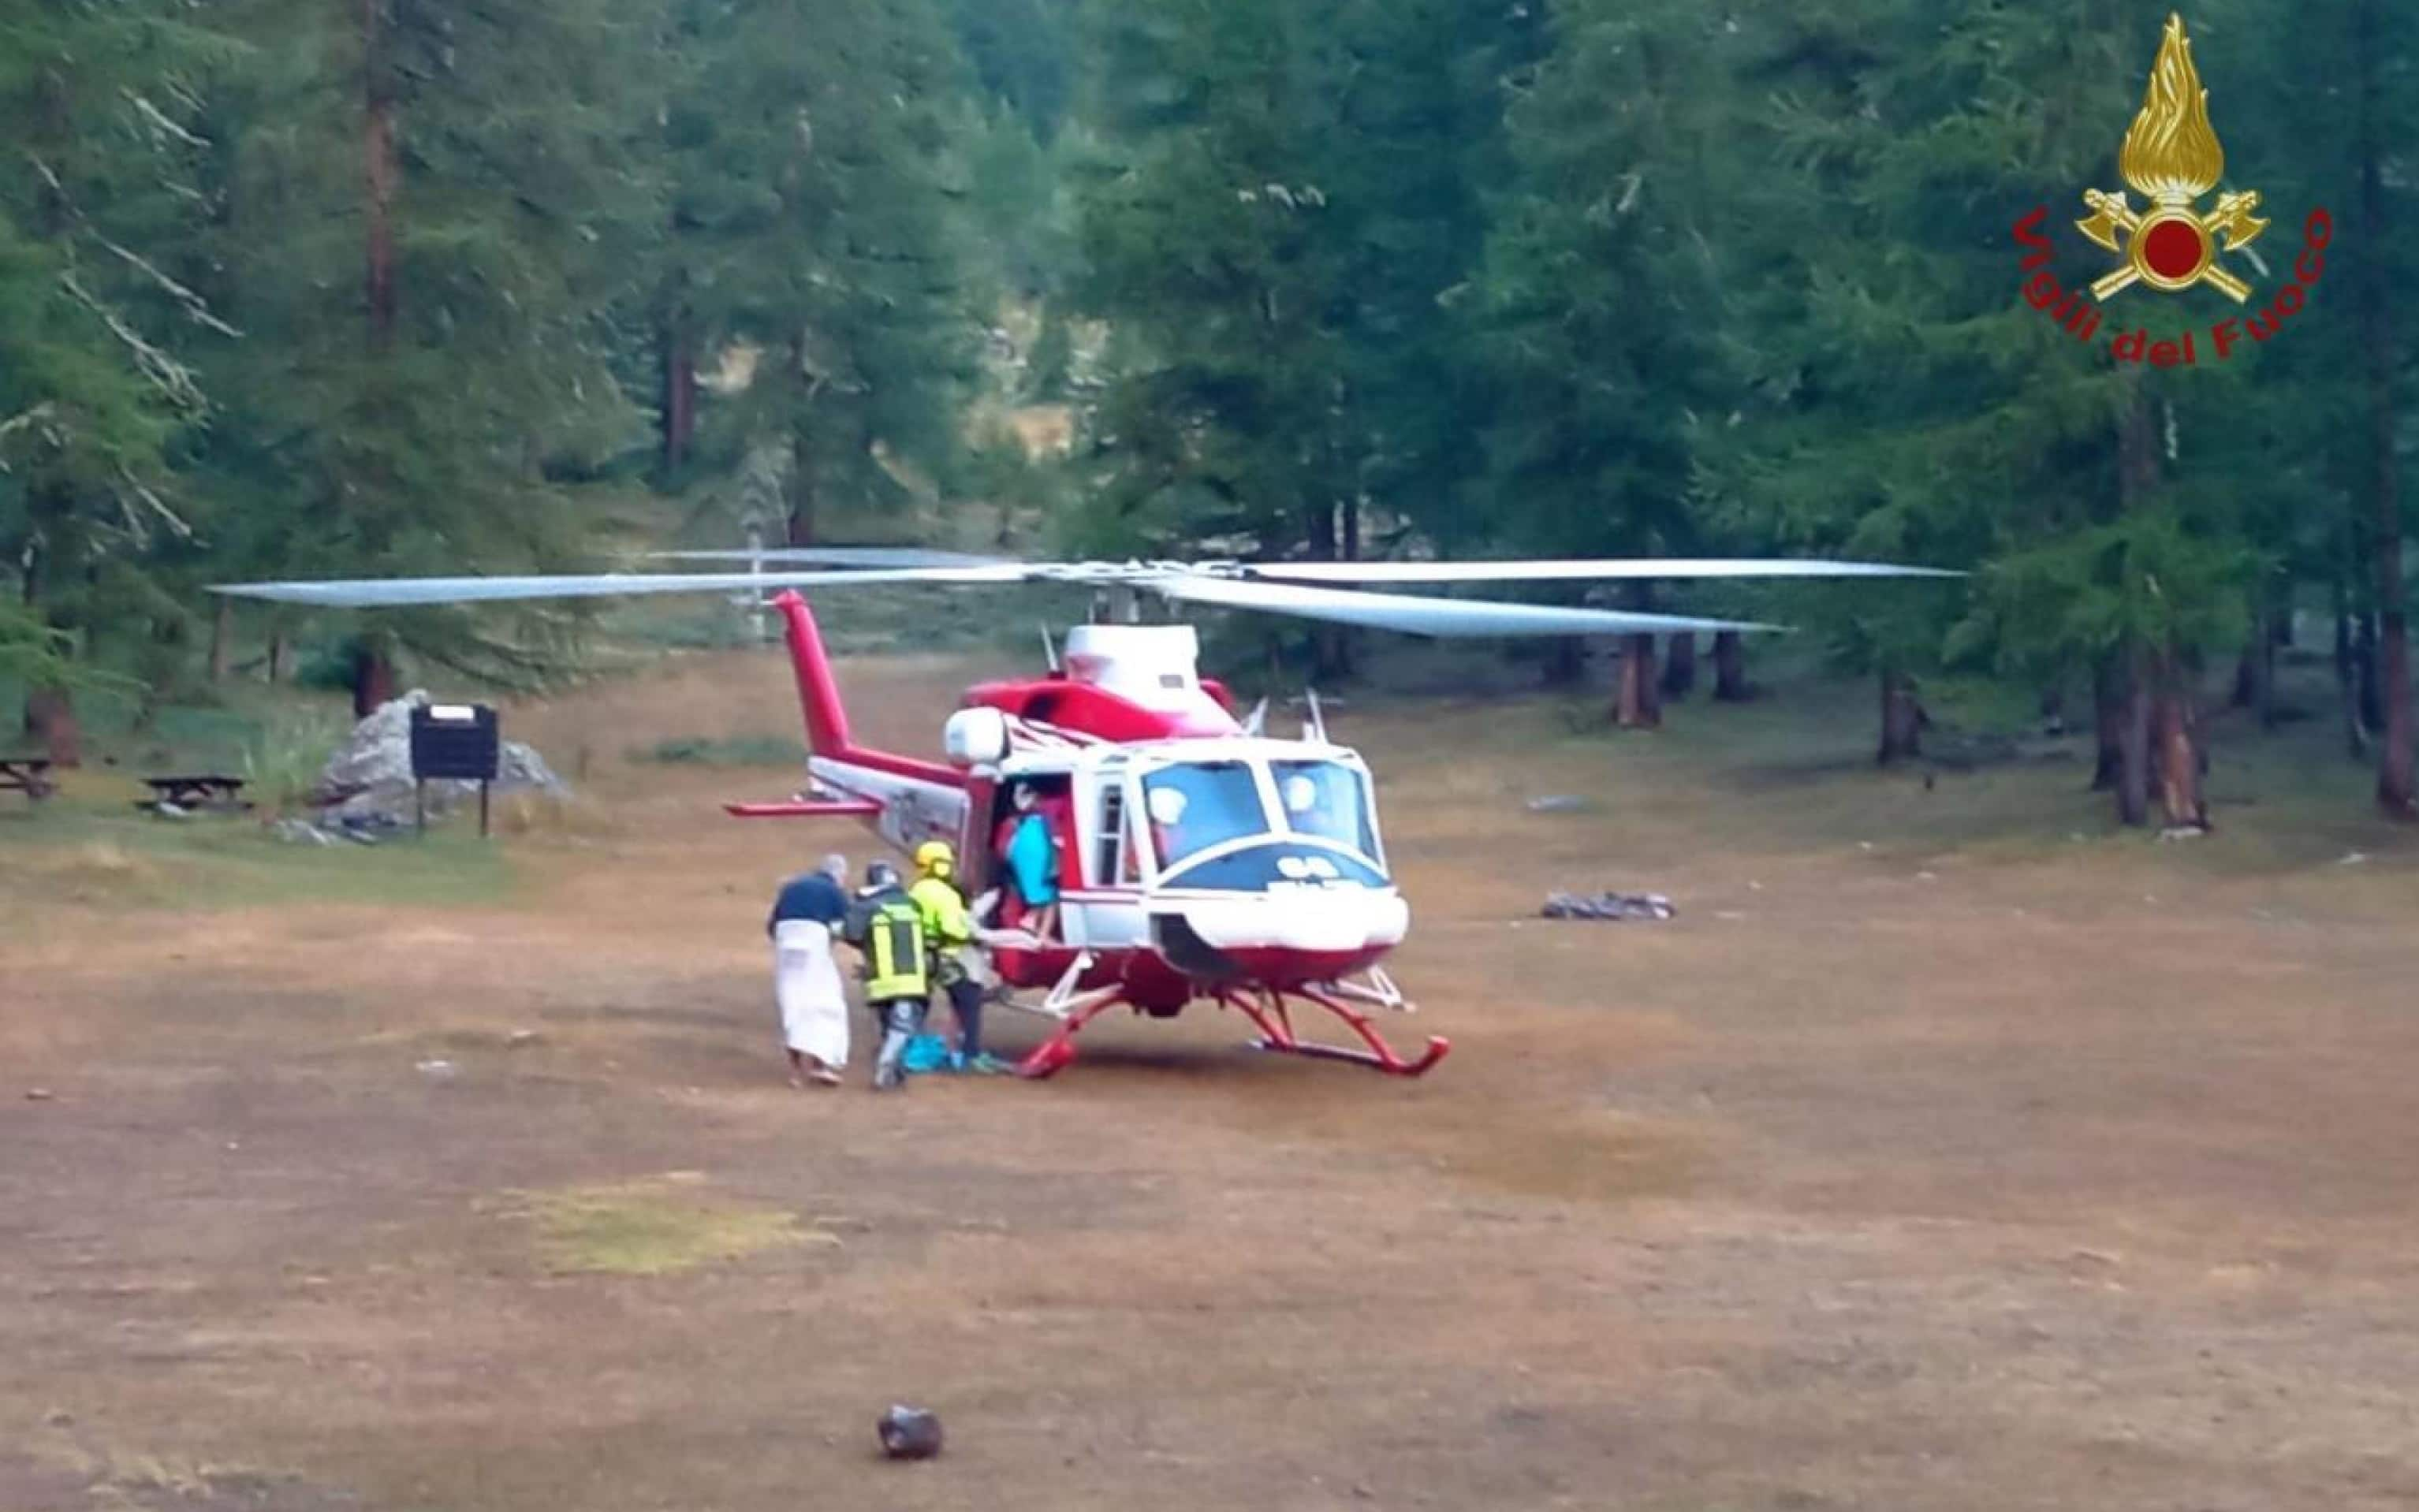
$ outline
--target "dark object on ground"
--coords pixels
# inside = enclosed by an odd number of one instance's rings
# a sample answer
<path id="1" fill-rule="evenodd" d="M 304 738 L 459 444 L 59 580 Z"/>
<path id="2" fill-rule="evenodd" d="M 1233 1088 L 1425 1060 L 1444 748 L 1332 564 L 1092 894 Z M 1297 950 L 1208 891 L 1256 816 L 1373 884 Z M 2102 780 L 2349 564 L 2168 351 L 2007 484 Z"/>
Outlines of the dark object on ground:
<path id="1" fill-rule="evenodd" d="M 55 792 L 54 782 L 48 775 L 53 764 L 49 757 L 36 756 L 0 756 L 0 791 L 18 791 L 25 794 L 29 803 L 39 803 Z"/>
<path id="2" fill-rule="evenodd" d="M 137 802 L 137 808 L 168 817 L 179 817 L 191 812 L 243 812 L 254 806 L 239 796 L 247 779 L 228 775 L 205 773 L 152 777 L 142 779 L 152 789 L 153 798 Z"/>
<path id="3" fill-rule="evenodd" d="M 1667 897 L 1657 894 L 1626 894 L 1612 892 L 1579 894 L 1558 892 L 1550 894 L 1541 911 L 1541 918 L 1569 919 L 1668 919 L 1675 917 L 1675 909 Z"/>
<path id="4" fill-rule="evenodd" d="M 895 1459 L 926 1459 L 937 1455 L 942 1448 L 942 1429 L 937 1416 L 929 1411 L 902 1405 L 893 1405 L 877 1424 L 877 1432 L 886 1456 Z"/>

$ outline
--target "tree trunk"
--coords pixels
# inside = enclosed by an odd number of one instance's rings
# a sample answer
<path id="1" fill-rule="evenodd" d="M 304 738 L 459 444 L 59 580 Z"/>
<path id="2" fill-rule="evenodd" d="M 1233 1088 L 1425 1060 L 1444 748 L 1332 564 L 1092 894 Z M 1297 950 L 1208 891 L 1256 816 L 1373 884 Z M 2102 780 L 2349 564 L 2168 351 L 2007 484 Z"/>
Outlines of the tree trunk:
<path id="1" fill-rule="evenodd" d="M 364 646 L 355 654 L 353 682 L 353 710 L 356 719 L 365 717 L 394 697 L 394 669 L 392 659 L 382 648 Z"/>
<path id="2" fill-rule="evenodd" d="M 2154 671 L 2155 689 L 2151 717 L 2164 824 L 2166 828 L 2204 830 L 2210 828 L 2201 782 L 2203 769 L 2193 684 L 2185 659 L 2171 651 L 2158 658 Z"/>
<path id="3" fill-rule="evenodd" d="M 1744 669 L 1742 634 L 1736 631 L 1718 631 L 1714 637 L 1713 652 L 1716 671 L 1715 701 L 1739 702 L 1748 701 L 1751 695 Z"/>
<path id="4" fill-rule="evenodd" d="M 234 607 L 232 598 L 221 594 L 216 607 L 208 656 L 208 678 L 214 684 L 223 684 L 231 675 L 235 636 Z"/>
<path id="5" fill-rule="evenodd" d="M 2264 606 L 2255 616 L 2250 640 L 2238 661 L 2231 701 L 2232 707 L 2252 709 L 2260 730 L 2273 728 L 2273 680 L 2277 640 L 2274 613 Z"/>
<path id="6" fill-rule="evenodd" d="M 1336 560 L 1347 562 L 1358 561 L 1361 555 L 1362 504 L 1358 494 L 1347 492 L 1336 511 Z M 1349 680 L 1358 673 L 1359 636 L 1354 626 L 1336 625 L 1332 655 L 1335 676 Z"/>
<path id="7" fill-rule="evenodd" d="M 1634 634 L 1621 637 L 1623 651 L 1614 715 L 1618 727 L 1629 729 L 1659 729 L 1661 715 L 1656 660 L 1656 641 L 1652 634 Z M 1624 594 L 1628 609 L 1646 613 L 1653 609 L 1654 584 L 1646 579 L 1629 581 Z"/>
<path id="8" fill-rule="evenodd" d="M 1623 653 L 1615 713 L 1616 724 L 1625 729 L 1653 729 L 1660 726 L 1660 710 L 1656 670 L 1655 638 L 1650 634 L 1634 634 L 1622 637 Z"/>
<path id="9" fill-rule="evenodd" d="M 2094 709 L 2097 752 L 2090 792 L 2115 792 L 2120 784 L 2123 767 L 2123 735 L 2126 708 L 2124 684 L 2119 666 L 2114 656 L 2103 657 L 2094 668 Z"/>
<path id="10" fill-rule="evenodd" d="M 82 766 L 81 731 L 70 692 L 64 687 L 43 687 L 30 689 L 24 699 L 24 726 L 27 733 L 38 741 L 52 763 L 62 769 Z"/>
<path id="11" fill-rule="evenodd" d="M 1669 637 L 1666 660 L 1660 689 L 1668 700 L 1682 701 L 1694 689 L 1697 677 L 1697 645 L 1694 634 L 1679 633 Z"/>
<path id="12" fill-rule="evenodd" d="M 1544 665 L 1544 680 L 1549 687 L 1570 687 L 1582 681 L 1585 671 L 1585 642 L 1581 637 L 1555 637 L 1548 644 Z"/>
<path id="13" fill-rule="evenodd" d="M 393 100 L 384 63 L 383 35 L 386 0 L 362 0 L 363 35 L 364 162 L 367 193 L 365 290 L 372 345 L 382 347 L 391 340 L 396 321 L 397 299 L 394 276 L 395 241 L 393 213 L 398 174 Z"/>
<path id="14" fill-rule="evenodd" d="M 2384 249 L 2390 247 L 2379 132 L 2378 72 L 2383 66 L 2376 38 L 2380 0 L 2364 0 L 2360 11 L 2360 176 L 2364 246 L 2371 249 L 2362 287 L 2361 330 L 2369 402 L 2370 550 L 2379 619 L 2373 682 L 2380 691 L 2377 801 L 2390 816 L 2419 820 L 2419 793 L 2414 793 L 2414 734 L 2396 455 L 2396 407 L 2393 389 L 2397 357 Z"/>
<path id="15" fill-rule="evenodd" d="M 287 641 L 284 631 L 280 629 L 272 631 L 267 645 L 265 659 L 265 675 L 268 682 L 273 686 L 282 681 L 285 675 L 287 657 Z"/>
<path id="16" fill-rule="evenodd" d="M 2380 677 L 2380 643 L 2377 617 L 2372 613 L 2356 616 L 2352 669 L 2356 715 L 2364 748 L 2382 728 L 2382 692 Z"/>
<path id="17" fill-rule="evenodd" d="M 686 316 L 674 314 L 668 317 L 659 338 L 661 369 L 660 379 L 661 471 L 669 480 L 686 464 L 693 443 L 696 425 L 697 381 L 693 332 Z"/>
<path id="18" fill-rule="evenodd" d="M 2117 791 L 2120 823 L 2131 826 L 2146 824 L 2154 754 L 2151 730 L 2157 674 L 2146 647 L 2130 640 L 2122 648 L 2125 705 L 2119 745 L 2121 770 Z M 2158 433 L 2140 371 L 2123 374 L 2124 397 L 2117 417 L 2119 509 L 2129 516 L 2147 507 L 2159 480 Z"/>
<path id="19" fill-rule="evenodd" d="M 817 489 L 810 471 L 810 456 L 805 435 L 793 430 L 790 476 L 788 480 L 789 508 L 785 522 L 785 544 L 795 548 L 816 545 L 817 525 L 816 515 Z"/>
<path id="20" fill-rule="evenodd" d="M 1888 765 L 1920 756 L 1922 710 L 1913 681 L 1903 673 L 1886 667 L 1878 676 L 1881 733 L 1875 764 Z"/>
<path id="21" fill-rule="evenodd" d="M 2124 655 L 2122 709 L 2119 720 L 2119 772 L 2116 789 L 2119 823 L 2130 827 L 2147 824 L 2151 750 L 2152 700 L 2145 659 L 2137 648 L 2129 648 Z"/>

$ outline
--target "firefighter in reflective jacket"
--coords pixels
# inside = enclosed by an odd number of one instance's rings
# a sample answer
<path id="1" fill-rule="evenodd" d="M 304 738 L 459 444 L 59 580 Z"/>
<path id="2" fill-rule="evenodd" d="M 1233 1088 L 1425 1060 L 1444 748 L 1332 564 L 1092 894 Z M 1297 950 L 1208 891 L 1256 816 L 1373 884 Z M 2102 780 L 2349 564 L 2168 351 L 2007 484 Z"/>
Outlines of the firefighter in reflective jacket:
<path id="1" fill-rule="evenodd" d="M 895 867 L 877 859 L 867 866 L 866 884 L 853 902 L 844 928 L 844 938 L 862 952 L 866 1000 L 885 1032 L 874 1063 L 873 1086 L 881 1091 L 904 1086 L 901 1059 L 910 1040 L 921 1030 L 929 1009 L 928 945 L 921 910 L 901 887 Z"/>
<path id="2" fill-rule="evenodd" d="M 954 1069 L 994 1074 L 1008 1069 L 982 1050 L 981 1011 L 985 991 L 984 967 L 972 918 L 955 883 L 954 852 L 948 842 L 934 839 L 918 846 L 914 856 L 919 876 L 907 893 L 918 908 L 935 980 L 947 995 L 958 1028 L 958 1042 L 951 1058 Z"/>

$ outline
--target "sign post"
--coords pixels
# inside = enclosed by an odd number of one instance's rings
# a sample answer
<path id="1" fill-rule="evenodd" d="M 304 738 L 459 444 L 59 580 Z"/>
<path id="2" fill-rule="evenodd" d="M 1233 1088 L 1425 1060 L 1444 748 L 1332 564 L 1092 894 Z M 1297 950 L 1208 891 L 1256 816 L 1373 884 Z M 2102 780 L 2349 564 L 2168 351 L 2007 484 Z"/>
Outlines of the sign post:
<path id="1" fill-rule="evenodd" d="M 411 714 L 410 756 L 415 787 L 415 820 L 420 834 L 425 831 L 425 782 L 430 779 L 476 780 L 479 784 L 481 838 L 489 835 L 489 789 L 499 773 L 501 743 L 497 713 L 492 706 L 478 704 L 433 704 L 415 708 Z"/>

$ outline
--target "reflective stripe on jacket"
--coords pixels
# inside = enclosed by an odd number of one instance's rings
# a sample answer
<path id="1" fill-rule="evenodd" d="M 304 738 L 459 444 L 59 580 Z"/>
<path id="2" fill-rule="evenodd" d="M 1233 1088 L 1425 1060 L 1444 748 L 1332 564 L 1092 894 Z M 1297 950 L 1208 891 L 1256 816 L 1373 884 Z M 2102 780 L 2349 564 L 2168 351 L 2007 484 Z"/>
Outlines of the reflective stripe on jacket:
<path id="1" fill-rule="evenodd" d="M 866 996 L 869 1002 L 883 1002 L 904 998 L 924 998 L 929 993 L 926 942 L 919 907 L 905 896 L 891 896 L 874 904 L 865 921 Z"/>

